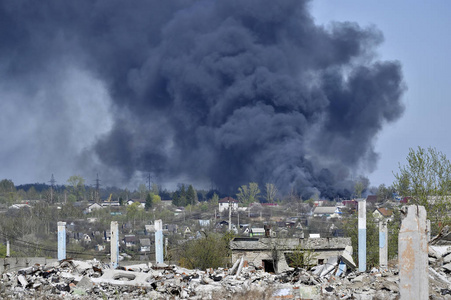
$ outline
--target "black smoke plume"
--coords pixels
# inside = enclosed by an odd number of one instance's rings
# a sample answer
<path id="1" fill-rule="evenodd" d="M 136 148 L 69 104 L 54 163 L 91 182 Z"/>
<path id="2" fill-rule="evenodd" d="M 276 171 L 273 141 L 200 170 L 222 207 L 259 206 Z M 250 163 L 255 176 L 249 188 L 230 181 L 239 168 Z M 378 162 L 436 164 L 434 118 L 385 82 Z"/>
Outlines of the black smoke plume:
<path id="1" fill-rule="evenodd" d="M 376 28 L 362 28 L 356 23 L 333 23 L 326 28 L 315 24 L 307 1 L 239 0 L 217 1 L 105 1 L 12 1 L 0 1 L 0 76 L 33 94 L 41 86 L 56 86 L 62 69 L 75 65 L 106 85 L 112 104 L 114 123 L 110 131 L 97 139 L 91 148 L 85 149 L 78 163 L 87 170 L 103 170 L 103 178 L 117 174 L 125 181 L 140 173 L 151 172 L 158 182 L 175 182 L 183 178 L 189 182 L 204 183 L 234 194 L 237 187 L 252 181 L 275 183 L 282 192 L 293 190 L 305 195 L 319 191 L 324 197 L 348 195 L 353 188 L 352 178 L 373 171 L 377 160 L 373 142 L 385 123 L 397 120 L 403 112 L 401 97 L 403 90 L 401 67 L 398 62 L 378 60 L 374 51 L 384 38 Z"/>

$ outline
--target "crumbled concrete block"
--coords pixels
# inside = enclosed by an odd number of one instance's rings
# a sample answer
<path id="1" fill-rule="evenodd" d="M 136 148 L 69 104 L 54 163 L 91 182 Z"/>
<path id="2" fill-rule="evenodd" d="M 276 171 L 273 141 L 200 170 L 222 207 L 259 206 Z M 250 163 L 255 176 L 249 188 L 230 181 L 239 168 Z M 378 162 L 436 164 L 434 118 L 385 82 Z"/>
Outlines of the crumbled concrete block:
<path id="1" fill-rule="evenodd" d="M 81 280 L 76 284 L 76 287 L 79 289 L 90 289 L 95 285 L 89 277 L 83 276 Z"/>
<path id="2" fill-rule="evenodd" d="M 17 278 L 17 279 L 23 287 L 26 287 L 28 285 L 28 281 L 26 279 L 24 275 L 19 275 Z"/>

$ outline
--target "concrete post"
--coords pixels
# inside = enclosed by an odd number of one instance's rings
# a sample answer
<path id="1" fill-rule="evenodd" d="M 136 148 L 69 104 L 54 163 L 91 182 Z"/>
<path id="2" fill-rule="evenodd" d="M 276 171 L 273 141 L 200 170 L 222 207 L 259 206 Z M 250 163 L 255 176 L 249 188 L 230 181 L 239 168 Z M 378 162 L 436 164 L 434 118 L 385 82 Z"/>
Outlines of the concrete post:
<path id="1" fill-rule="evenodd" d="M 66 222 L 57 222 L 58 232 L 58 260 L 61 260 L 66 259 L 66 230 L 65 225 L 66 227 Z"/>
<path id="2" fill-rule="evenodd" d="M 6 249 L 6 257 L 10 257 L 10 242 L 11 241 L 7 240 Z"/>
<path id="3" fill-rule="evenodd" d="M 111 247 L 110 256 L 111 254 L 111 265 L 113 268 L 117 268 L 119 260 L 119 235 L 118 222 L 116 221 L 112 221 L 110 225 L 111 235 L 110 243 Z"/>
<path id="4" fill-rule="evenodd" d="M 155 220 L 155 260 L 157 264 L 162 263 L 164 262 L 163 249 L 163 229 L 162 220 Z"/>
<path id="5" fill-rule="evenodd" d="M 164 247 L 164 254 L 166 254 L 167 256 L 168 251 L 168 247 L 169 241 L 168 243 L 168 238 L 165 238 Z"/>
<path id="6" fill-rule="evenodd" d="M 231 217 L 232 213 L 230 200 L 229 203 L 229 208 L 228 206 L 229 210 L 229 223 L 228 227 L 229 231 L 230 232 L 232 228 Z"/>
<path id="7" fill-rule="evenodd" d="M 428 218 L 427 221 L 427 225 L 426 223 L 427 229 L 427 241 L 429 242 L 431 239 L 431 222 Z"/>
<path id="8" fill-rule="evenodd" d="M 399 266 L 399 275 L 400 279 L 399 283 L 400 297 L 401 300 L 414 299 L 420 300 L 429 298 L 428 269 L 428 254 L 426 211 L 423 206 L 412 205 L 402 208 L 402 215 L 403 219 L 401 225 L 398 242 Z"/>
<path id="9" fill-rule="evenodd" d="M 379 222 L 379 261 L 380 269 L 383 270 L 387 270 L 388 266 L 388 236 L 387 221 L 384 220 Z"/>
<path id="10" fill-rule="evenodd" d="M 365 272 L 366 270 L 366 199 L 363 199 L 358 201 L 358 249 L 359 271 L 361 272 Z"/>

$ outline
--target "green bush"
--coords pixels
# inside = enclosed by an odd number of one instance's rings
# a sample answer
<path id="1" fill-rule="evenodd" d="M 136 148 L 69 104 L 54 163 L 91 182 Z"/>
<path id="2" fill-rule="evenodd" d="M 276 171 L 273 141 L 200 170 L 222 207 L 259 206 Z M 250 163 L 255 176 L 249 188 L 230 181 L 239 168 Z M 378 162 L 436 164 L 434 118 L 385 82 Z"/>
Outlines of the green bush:
<path id="1" fill-rule="evenodd" d="M 208 268 L 217 268 L 225 265 L 227 261 L 228 251 L 228 246 L 227 239 L 220 235 L 210 234 L 202 238 L 189 241 L 184 244 L 180 253 L 179 264 L 183 267 L 194 269 L 199 269 L 204 270 Z"/>

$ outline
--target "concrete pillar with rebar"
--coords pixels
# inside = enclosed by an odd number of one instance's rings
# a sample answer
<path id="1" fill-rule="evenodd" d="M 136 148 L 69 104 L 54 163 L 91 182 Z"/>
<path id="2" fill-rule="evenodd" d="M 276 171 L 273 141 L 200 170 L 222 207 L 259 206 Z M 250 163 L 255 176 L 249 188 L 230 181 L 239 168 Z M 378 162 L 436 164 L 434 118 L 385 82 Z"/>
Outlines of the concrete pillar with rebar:
<path id="1" fill-rule="evenodd" d="M 66 259 L 66 230 L 65 225 L 66 227 L 66 222 L 59 222 L 57 223 L 58 231 L 58 250 L 57 254 L 58 256 L 58 260 L 61 260 Z"/>
<path id="2" fill-rule="evenodd" d="M 116 221 L 112 221 L 110 225 L 111 236 L 110 239 L 110 245 L 111 265 L 113 268 L 117 268 L 119 260 L 119 233 L 118 222 Z"/>
<path id="3" fill-rule="evenodd" d="M 399 287 L 401 300 L 414 299 L 421 300 L 429 299 L 429 287 L 428 278 L 429 274 L 428 263 L 428 252 L 426 210 L 423 206 L 412 205 L 401 208 L 402 221 L 398 241 L 399 269 Z"/>
<path id="4" fill-rule="evenodd" d="M 156 220 L 155 223 L 155 260 L 158 265 L 158 263 L 162 263 L 164 262 L 163 243 L 163 227 L 162 220 Z"/>
<path id="5" fill-rule="evenodd" d="M 362 272 L 366 271 L 366 199 L 363 199 L 358 201 L 358 253 L 359 267 L 359 271 Z"/>
<path id="6" fill-rule="evenodd" d="M 379 265 L 381 270 L 387 270 L 388 266 L 388 234 L 387 221 L 383 220 L 379 222 Z"/>

